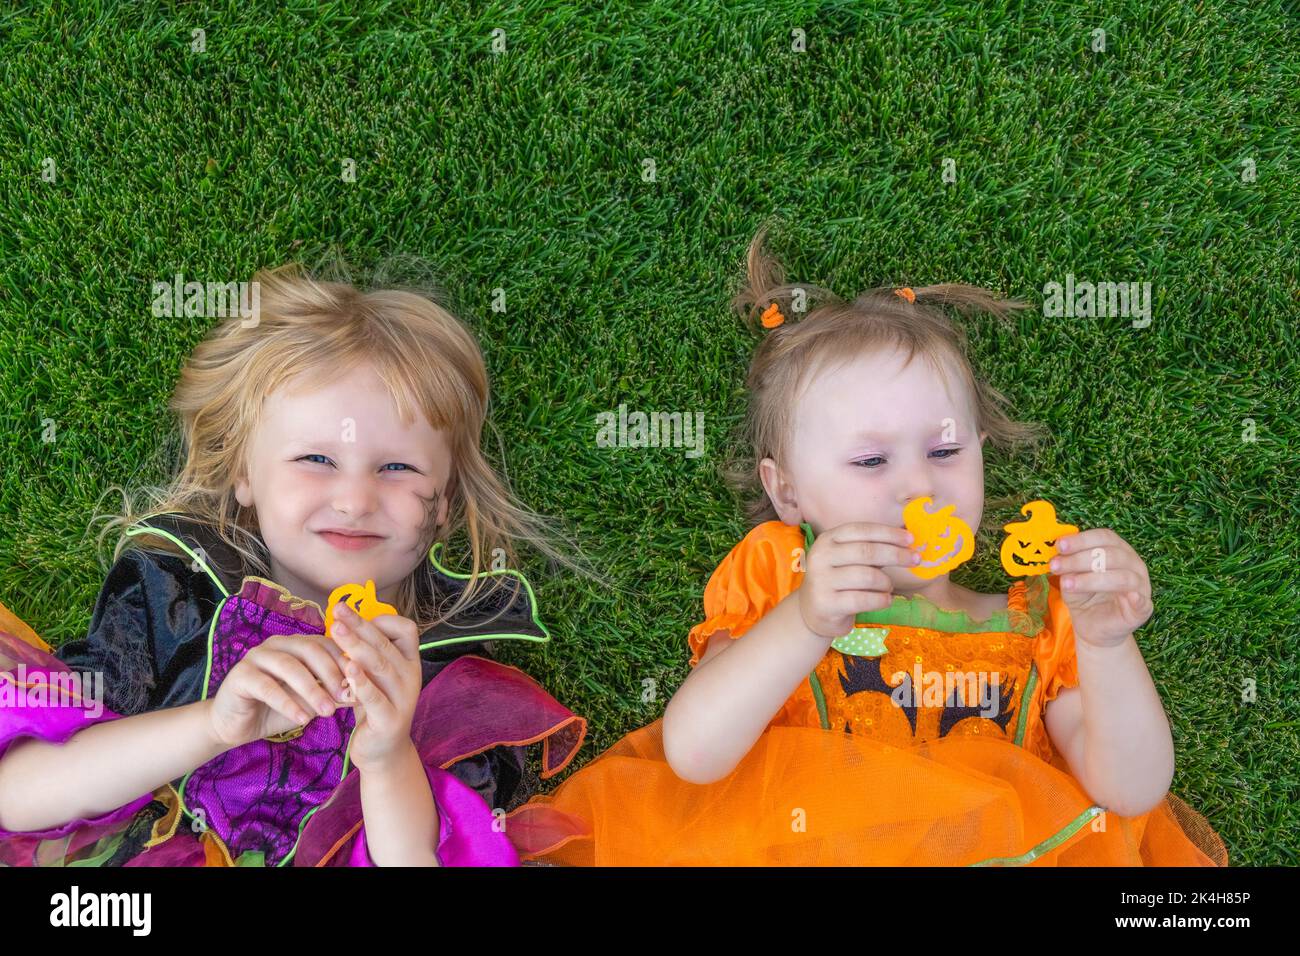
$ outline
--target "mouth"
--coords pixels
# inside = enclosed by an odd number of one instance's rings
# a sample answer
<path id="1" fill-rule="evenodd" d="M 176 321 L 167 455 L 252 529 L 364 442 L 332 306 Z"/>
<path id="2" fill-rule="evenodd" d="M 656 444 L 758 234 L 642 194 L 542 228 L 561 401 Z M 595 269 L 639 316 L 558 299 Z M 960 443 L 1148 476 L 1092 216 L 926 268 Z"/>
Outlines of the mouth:
<path id="1" fill-rule="evenodd" d="M 335 549 L 347 551 L 361 550 L 369 548 L 384 540 L 382 536 L 361 532 L 353 532 L 337 530 L 324 530 L 316 533 Z"/>
<path id="2" fill-rule="evenodd" d="M 1049 563 L 1045 561 L 1027 561 L 1023 559 L 1018 555 L 1012 553 L 1012 558 L 1015 564 L 1026 567 L 1041 567 Z"/>

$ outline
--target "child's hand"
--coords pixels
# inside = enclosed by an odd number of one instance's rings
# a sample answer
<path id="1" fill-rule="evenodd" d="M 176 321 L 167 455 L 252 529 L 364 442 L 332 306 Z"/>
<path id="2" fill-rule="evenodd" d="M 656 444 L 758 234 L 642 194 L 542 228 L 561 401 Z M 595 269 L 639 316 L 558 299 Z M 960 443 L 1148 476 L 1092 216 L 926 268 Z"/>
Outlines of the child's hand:
<path id="1" fill-rule="evenodd" d="M 843 524 L 825 531 L 817 537 L 805 558 L 806 576 L 797 591 L 800 609 L 805 625 L 814 632 L 830 639 L 838 639 L 853 630 L 857 613 L 885 608 L 892 603 L 892 582 L 880 566 L 891 565 L 910 568 L 920 561 L 920 555 L 908 547 L 914 536 L 904 528 L 865 522 Z"/>
<path id="2" fill-rule="evenodd" d="M 411 745 L 411 723 L 422 685 L 418 626 L 407 618 L 387 613 L 367 622 L 343 602 L 335 606 L 331 635 L 350 659 L 344 661 L 343 670 L 351 685 L 356 723 L 349 750 L 349 759 L 360 771 L 381 770 L 404 755 Z"/>
<path id="3" fill-rule="evenodd" d="M 1061 594 L 1068 609 L 1076 636 L 1087 643 L 1100 647 L 1113 646 L 1121 643 L 1150 618 L 1153 608 L 1147 567 L 1131 546 L 1110 529 L 1101 528 L 1064 536 L 1057 540 L 1058 555 L 1050 561 L 1050 569 L 1060 575 Z M 1104 563 L 1104 570 L 1093 570 L 1095 562 Z"/>
<path id="4" fill-rule="evenodd" d="M 278 635 L 270 638 L 251 650 L 230 670 L 212 699 L 209 717 L 214 738 L 228 749 L 302 726 L 318 716 L 330 716 L 339 705 L 344 684 L 341 666 L 342 653 L 333 642 L 320 635 Z"/>

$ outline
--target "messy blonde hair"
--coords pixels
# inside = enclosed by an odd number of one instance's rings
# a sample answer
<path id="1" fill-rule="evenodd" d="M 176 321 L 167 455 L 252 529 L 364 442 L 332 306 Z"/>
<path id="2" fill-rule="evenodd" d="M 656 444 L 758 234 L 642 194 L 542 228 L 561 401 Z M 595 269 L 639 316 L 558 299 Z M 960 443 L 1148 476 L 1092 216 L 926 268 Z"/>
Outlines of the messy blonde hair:
<path id="1" fill-rule="evenodd" d="M 442 495 L 427 501 L 426 523 L 421 529 L 424 553 L 463 525 L 471 558 L 468 583 L 451 607 L 436 607 L 433 564 L 426 559 L 398 586 L 398 613 L 415 621 L 422 632 L 450 618 L 478 599 L 491 597 L 509 578 L 515 589 L 502 611 L 513 601 L 521 584 L 515 575 L 486 575 L 486 556 L 503 553 L 508 567 L 519 567 L 515 542 L 526 542 L 567 568 L 590 575 L 588 563 L 573 560 L 553 544 L 550 522 L 520 504 L 483 455 L 479 445 L 489 410 L 489 380 L 482 353 L 472 333 L 436 299 L 436 290 L 377 289 L 364 292 L 349 282 L 323 281 L 296 262 L 254 275 L 260 296 L 257 322 L 249 324 L 236 313 L 210 330 L 185 363 L 168 407 L 178 417 L 183 463 L 165 488 L 144 487 L 150 506 L 138 509 L 124 488 L 122 513 L 109 519 L 99 537 L 118 531 L 114 562 L 128 545 L 180 554 L 171 541 L 149 533 L 128 537 L 124 532 L 141 519 L 177 511 L 208 525 L 242 557 L 250 573 L 270 579 L 269 554 L 259 534 L 255 510 L 238 504 L 233 477 L 247 471 L 250 449 L 266 398 L 291 379 L 324 380 L 368 363 L 387 385 L 405 425 L 422 414 L 434 429 L 445 430 L 451 454 L 450 478 Z M 447 521 L 435 527 L 441 496 L 449 499 Z"/>
<path id="2" fill-rule="evenodd" d="M 994 446 L 1004 450 L 1037 443 L 1046 432 L 1039 424 L 1014 421 L 1006 412 L 1007 398 L 977 375 L 969 358 L 965 331 L 942 311 L 948 305 L 965 315 L 986 312 L 1002 320 L 1028 303 L 1002 299 L 985 289 L 970 285 L 947 283 L 913 288 L 914 302 L 895 294 L 894 286 L 873 288 L 846 302 L 825 288 L 805 283 L 787 283 L 782 265 L 763 248 L 767 227 L 761 227 L 748 248 L 747 274 L 731 305 L 764 337 L 752 356 L 746 382 L 749 398 L 745 422 L 745 451 L 727 467 L 727 481 L 745 500 L 746 515 L 755 524 L 779 518 L 760 481 L 759 462 L 768 456 L 784 467 L 790 455 L 796 401 L 812 374 L 829 363 L 845 361 L 877 350 L 900 349 L 909 361 L 918 354 L 924 357 L 952 390 L 950 368 L 955 370 L 959 385 L 972 397 L 977 434 L 985 430 Z M 786 320 L 771 329 L 760 326 L 759 318 L 775 302 Z"/>

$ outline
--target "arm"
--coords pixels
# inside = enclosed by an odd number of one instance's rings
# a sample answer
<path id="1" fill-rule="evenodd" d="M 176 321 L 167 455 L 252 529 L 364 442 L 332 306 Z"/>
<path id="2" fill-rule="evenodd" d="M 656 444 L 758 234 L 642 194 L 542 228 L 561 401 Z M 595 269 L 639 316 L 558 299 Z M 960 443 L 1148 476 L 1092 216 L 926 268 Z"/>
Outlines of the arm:
<path id="1" fill-rule="evenodd" d="M 0 757 L 0 828 L 15 832 L 26 832 L 54 828 L 79 818 L 88 818 L 108 813 L 188 773 L 228 749 L 212 734 L 208 700 L 173 708 L 100 722 L 78 731 L 63 744 L 26 737 L 15 741 Z"/>
<path id="2" fill-rule="evenodd" d="M 743 641 L 733 641 L 726 630 L 713 633 L 706 652 L 668 704 L 663 719 L 663 741 L 666 759 L 680 778 L 695 783 L 711 783 L 728 775 L 748 752 L 785 701 L 825 655 L 833 639 L 811 631 L 802 620 L 797 590 L 786 597 L 746 632 Z"/>
<path id="3" fill-rule="evenodd" d="M 1061 752 L 1075 777 L 1094 801 L 1122 816 L 1136 816 L 1155 808 L 1168 791 L 1174 772 L 1174 754 L 1170 727 L 1159 696 L 1132 634 L 1124 642 L 1101 648 L 1081 640 L 1076 642 L 1079 687 L 1063 689 L 1045 708 L 1044 720 L 1054 747 Z"/>
<path id="4" fill-rule="evenodd" d="M 1 709 L 0 738 L 10 746 L 0 745 L 0 826 L 20 833 L 52 828 L 84 816 L 101 815 L 123 807 L 232 748 L 309 722 L 313 715 L 328 716 L 336 708 L 325 688 L 340 686 L 343 678 L 332 655 L 340 652 L 324 637 L 275 635 L 248 652 L 226 677 L 213 697 L 185 705 L 123 717 L 89 717 L 80 705 L 41 709 L 39 724 L 23 708 Z M 92 726 L 76 727 L 88 720 L 98 720 Z M 35 731 L 46 739 L 30 739 Z"/>
<path id="5" fill-rule="evenodd" d="M 441 866 L 434 848 L 439 844 L 440 821 L 427 774 L 413 743 L 388 765 L 360 773 L 360 790 L 365 831 L 366 851 L 377 866 Z"/>

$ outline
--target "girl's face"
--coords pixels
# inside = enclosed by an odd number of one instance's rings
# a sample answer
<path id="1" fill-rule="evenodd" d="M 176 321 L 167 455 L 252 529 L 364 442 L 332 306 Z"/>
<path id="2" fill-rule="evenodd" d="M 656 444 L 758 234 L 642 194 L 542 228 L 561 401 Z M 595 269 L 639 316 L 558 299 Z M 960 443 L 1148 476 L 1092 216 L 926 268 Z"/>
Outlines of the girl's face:
<path id="1" fill-rule="evenodd" d="M 966 397 L 954 398 L 928 364 L 917 355 L 904 369 L 904 354 L 893 350 L 855 358 L 838 369 L 817 374 L 797 403 L 790 461 L 779 467 L 769 457 L 759 464 L 763 483 L 783 523 L 809 522 L 815 535 L 848 522 L 870 522 L 903 527 L 902 508 L 914 498 L 930 496 L 935 506 L 955 505 L 954 513 L 975 529 L 981 520 L 984 494 L 982 444 L 988 433 L 974 434 L 973 412 Z M 896 593 L 921 591 L 934 582 L 946 582 L 947 574 L 926 581 L 900 566 L 885 566 Z"/>
<path id="2" fill-rule="evenodd" d="M 234 486 L 239 503 L 255 508 L 262 536 L 271 555 L 273 579 L 296 596 L 313 600 L 323 608 L 330 592 L 340 584 L 374 579 L 378 596 L 392 604 L 397 587 L 427 556 L 432 499 L 439 495 L 438 526 L 447 516 L 446 488 L 450 473 L 450 453 L 444 432 L 433 429 L 421 415 L 412 426 L 403 425 L 387 388 L 370 366 L 364 364 L 344 376 L 308 391 L 292 391 L 304 385 L 292 383 L 266 398 L 261 425 L 253 438 L 247 475 L 239 475 Z M 331 530 L 365 532 L 372 537 L 347 539 L 325 533 Z"/>

